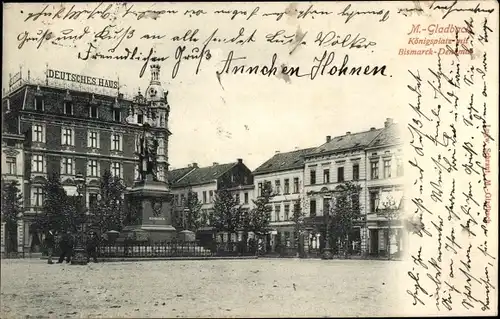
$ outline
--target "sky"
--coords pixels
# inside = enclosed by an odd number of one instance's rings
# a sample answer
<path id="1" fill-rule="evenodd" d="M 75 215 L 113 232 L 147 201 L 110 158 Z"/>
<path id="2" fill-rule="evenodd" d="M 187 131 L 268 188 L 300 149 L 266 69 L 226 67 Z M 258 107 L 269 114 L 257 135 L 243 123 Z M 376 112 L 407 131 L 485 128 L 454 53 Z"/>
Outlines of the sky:
<path id="1" fill-rule="evenodd" d="M 68 72 L 104 78 L 119 79 L 122 92 L 129 96 L 135 94 L 140 86 L 143 93 L 150 80 L 149 66 L 141 79 L 138 75 L 144 61 L 82 60 L 77 58 L 79 52 L 83 57 L 91 41 L 103 54 L 119 40 L 93 42 L 85 37 L 78 41 L 67 41 L 62 45 L 55 45 L 46 40 L 37 50 L 37 41 L 26 41 L 19 50 L 23 37 L 36 37 L 37 32 L 51 31 L 58 35 L 64 30 L 72 29 L 73 34 L 81 34 L 87 26 L 92 36 L 107 25 L 115 25 L 115 29 L 135 29 L 133 38 L 123 40 L 115 52 L 122 54 L 126 48 L 147 52 L 152 46 L 159 54 L 171 57 L 161 63 L 160 79 L 164 88 L 169 92 L 168 98 L 171 109 L 169 127 L 172 133 L 169 149 L 171 167 L 177 168 L 195 162 L 202 166 L 235 161 L 240 157 L 252 171 L 276 153 L 322 145 L 327 135 L 336 136 L 382 126 L 387 117 L 397 118 L 401 107 L 397 102 L 397 93 L 388 90 L 402 71 L 390 65 L 397 52 L 388 50 L 384 44 L 384 27 L 367 34 L 358 28 L 361 18 L 355 18 L 346 25 L 343 19 L 309 18 L 296 21 L 286 17 L 278 21 L 258 19 L 250 20 L 209 15 L 193 18 L 181 15 L 163 16 L 156 20 L 123 18 L 110 21 L 97 19 L 72 21 L 46 18 L 23 22 L 29 12 L 40 12 L 43 6 L 9 4 L 6 8 L 3 43 L 6 49 L 3 59 L 5 68 L 3 79 L 8 81 L 8 74 L 17 72 L 22 65 L 24 78 L 29 68 L 31 78 L 43 78 L 46 67 Z M 321 47 L 313 43 L 319 32 L 326 33 L 333 30 L 343 36 L 350 34 L 378 43 L 374 47 L 367 49 L 352 49 L 335 47 L 335 61 L 340 65 L 346 53 L 352 65 L 388 65 L 388 77 L 363 76 L 319 76 L 314 79 L 291 77 L 289 81 L 275 76 L 239 75 L 222 74 L 219 81 L 216 72 L 221 70 L 230 51 L 234 51 L 234 57 L 246 56 L 247 65 L 270 64 L 274 52 L 278 56 L 276 64 L 298 66 L 306 74 L 313 64 L 313 57 L 320 57 L 325 50 L 334 51 L 328 47 Z M 199 73 L 195 74 L 198 60 L 181 62 L 176 78 L 171 76 L 175 61 L 175 50 L 180 43 L 190 49 L 204 40 L 217 29 L 217 37 L 235 37 L 240 29 L 245 27 L 245 35 L 256 29 L 256 42 L 243 45 L 213 43 L 209 45 L 211 59 L 203 61 Z M 301 45 L 290 55 L 290 46 L 265 42 L 265 36 L 283 30 L 292 35 L 305 33 L 306 45 Z M 183 12 L 189 6 L 161 4 L 134 5 L 133 10 L 166 10 L 174 8 Z M 199 41 L 182 43 L 169 40 L 174 36 L 183 36 L 188 29 L 198 29 Z M 167 35 L 163 40 L 145 40 L 139 38 L 145 34 Z M 233 4 L 228 8 L 251 11 L 254 5 Z M 270 11 L 284 11 L 284 5 L 273 4 L 266 7 Z M 215 7 L 197 3 L 195 7 L 212 12 Z M 44 12 L 57 12 L 63 5 L 51 6 Z M 113 10 L 124 10 L 132 7 L 114 4 Z M 90 11 L 96 5 L 87 5 Z M 77 8 L 86 9 L 82 3 Z"/>

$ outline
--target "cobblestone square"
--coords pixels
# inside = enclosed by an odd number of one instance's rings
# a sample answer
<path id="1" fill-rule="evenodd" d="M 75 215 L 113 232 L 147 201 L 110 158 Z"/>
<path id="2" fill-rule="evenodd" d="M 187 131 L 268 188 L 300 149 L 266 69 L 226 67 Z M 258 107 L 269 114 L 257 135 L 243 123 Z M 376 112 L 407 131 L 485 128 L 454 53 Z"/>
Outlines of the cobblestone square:
<path id="1" fill-rule="evenodd" d="M 1 260 L 1 318 L 80 318 L 113 317 L 218 317 L 351 316 L 388 315 L 397 313 L 397 292 L 398 276 L 395 270 L 396 262 L 365 260 L 329 260 L 269 259 L 241 260 L 167 261 L 121 262 L 91 264 L 84 266 L 61 264 L 48 265 L 46 261 L 34 259 L 19 260 Z"/>

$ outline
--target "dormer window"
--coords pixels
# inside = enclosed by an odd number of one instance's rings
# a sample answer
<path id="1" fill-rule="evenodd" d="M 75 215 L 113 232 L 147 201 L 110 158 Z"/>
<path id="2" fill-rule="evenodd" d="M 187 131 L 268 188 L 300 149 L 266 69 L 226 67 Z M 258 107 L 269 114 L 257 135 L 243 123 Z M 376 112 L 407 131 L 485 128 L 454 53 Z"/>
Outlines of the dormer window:
<path id="1" fill-rule="evenodd" d="M 65 101 L 64 104 L 64 114 L 69 115 L 73 115 L 73 105 L 71 101 Z"/>
<path id="2" fill-rule="evenodd" d="M 35 110 L 38 111 L 43 111 L 44 109 L 44 101 L 42 96 L 36 96 L 35 99 Z"/>
<path id="3" fill-rule="evenodd" d="M 91 105 L 89 108 L 89 117 L 92 118 L 98 118 L 98 109 L 97 105 Z"/>
<path id="4" fill-rule="evenodd" d="M 144 122 L 144 116 L 142 112 L 138 112 L 137 115 L 137 123 L 139 124 L 143 124 Z"/>
<path id="5" fill-rule="evenodd" d="M 114 109 L 113 111 L 113 115 L 114 121 L 119 122 L 121 122 L 121 114 L 120 109 Z"/>

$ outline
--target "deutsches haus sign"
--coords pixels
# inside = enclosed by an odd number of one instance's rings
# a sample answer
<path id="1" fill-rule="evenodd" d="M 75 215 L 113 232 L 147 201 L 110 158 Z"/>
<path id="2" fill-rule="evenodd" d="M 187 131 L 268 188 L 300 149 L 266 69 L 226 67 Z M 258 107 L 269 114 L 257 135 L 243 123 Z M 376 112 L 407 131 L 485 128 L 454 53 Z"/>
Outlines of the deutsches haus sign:
<path id="1" fill-rule="evenodd" d="M 59 71 L 51 69 L 47 69 L 47 78 L 60 80 L 89 85 L 97 86 L 105 88 L 115 89 L 119 89 L 119 82 L 111 80 L 89 76 L 81 75 L 63 71 Z"/>

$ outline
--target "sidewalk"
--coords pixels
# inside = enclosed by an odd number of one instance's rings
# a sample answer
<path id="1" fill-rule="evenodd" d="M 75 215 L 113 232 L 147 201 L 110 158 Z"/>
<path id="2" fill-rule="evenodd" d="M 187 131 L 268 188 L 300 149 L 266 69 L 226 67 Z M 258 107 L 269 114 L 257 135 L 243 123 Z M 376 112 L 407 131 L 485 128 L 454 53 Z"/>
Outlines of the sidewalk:
<path id="1" fill-rule="evenodd" d="M 100 262 L 127 262 L 150 261 L 184 260 L 228 260 L 263 259 L 321 259 L 320 256 L 301 258 L 294 256 L 284 256 L 284 257 L 269 255 L 262 255 L 258 256 L 244 256 L 212 257 L 99 257 L 98 260 Z M 360 256 L 352 256 L 349 258 L 345 258 L 335 257 L 329 260 L 372 260 L 401 261 L 404 259 L 398 258 L 393 258 L 389 260 L 387 257 L 368 257 L 364 258 Z M 46 261 L 48 258 L 47 256 L 43 256 L 39 258 Z M 53 260 L 56 261 L 59 257 L 53 257 Z"/>
<path id="2" fill-rule="evenodd" d="M 231 256 L 229 257 L 99 257 L 98 260 L 100 262 L 127 262 L 148 261 L 184 260 L 224 260 L 247 259 L 257 259 L 257 256 Z M 39 259 L 46 260 L 49 258 L 47 256 L 43 256 Z M 53 257 L 53 260 L 56 261 L 59 257 Z"/>

